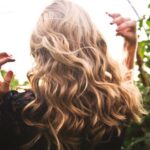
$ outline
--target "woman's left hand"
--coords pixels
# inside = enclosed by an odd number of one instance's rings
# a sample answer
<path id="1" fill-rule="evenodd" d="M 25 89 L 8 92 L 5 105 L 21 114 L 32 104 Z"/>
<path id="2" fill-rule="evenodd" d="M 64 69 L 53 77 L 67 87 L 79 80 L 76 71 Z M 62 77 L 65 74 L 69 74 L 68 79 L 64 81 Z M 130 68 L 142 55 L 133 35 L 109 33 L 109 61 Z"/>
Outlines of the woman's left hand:
<path id="1" fill-rule="evenodd" d="M 4 76 L 4 81 L 0 81 L 0 93 L 7 93 L 9 91 L 10 83 L 13 77 L 13 72 L 12 71 L 8 71 L 6 74 L 5 78 Z M 15 60 L 11 57 L 13 56 L 6 54 L 8 53 L 3 52 L 1 53 L 0 54 L 0 69 L 2 66 L 3 65 L 9 62 L 14 62 Z"/>

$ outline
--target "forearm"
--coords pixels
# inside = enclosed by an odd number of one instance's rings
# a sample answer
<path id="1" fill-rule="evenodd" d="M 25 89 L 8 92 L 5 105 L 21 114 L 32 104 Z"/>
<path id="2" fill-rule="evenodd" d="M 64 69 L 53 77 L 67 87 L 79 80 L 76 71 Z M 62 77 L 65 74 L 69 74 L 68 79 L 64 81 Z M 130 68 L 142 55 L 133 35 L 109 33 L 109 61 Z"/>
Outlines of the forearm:
<path id="1" fill-rule="evenodd" d="M 130 44 L 132 43 L 125 42 L 124 45 L 124 52 L 125 52 L 124 56 L 123 65 L 127 68 L 125 69 L 130 70 L 134 68 L 135 54 L 136 56 L 137 46 L 137 42 Z"/>
<path id="2" fill-rule="evenodd" d="M 132 81 L 133 79 L 133 71 L 135 58 L 137 49 L 137 42 L 133 43 L 129 43 L 126 41 L 125 40 L 124 47 L 124 52 L 123 67 L 124 65 L 123 69 L 124 67 L 123 73 L 124 71 L 124 80 L 127 81 Z"/>

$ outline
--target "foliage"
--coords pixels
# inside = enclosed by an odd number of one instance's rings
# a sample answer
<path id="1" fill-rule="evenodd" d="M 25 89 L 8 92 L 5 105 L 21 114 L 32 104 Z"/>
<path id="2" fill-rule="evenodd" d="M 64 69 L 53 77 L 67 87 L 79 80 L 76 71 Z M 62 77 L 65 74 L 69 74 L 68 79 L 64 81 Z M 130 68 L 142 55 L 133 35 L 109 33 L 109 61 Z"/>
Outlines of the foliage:
<path id="1" fill-rule="evenodd" d="M 139 21 L 138 29 L 140 34 L 142 34 L 142 30 L 143 28 L 146 34 L 146 38 L 143 40 L 139 41 L 138 46 L 137 59 L 137 63 L 139 71 L 138 77 L 138 81 L 136 81 L 136 83 L 138 86 L 141 92 L 143 97 L 144 105 L 148 112 L 149 112 L 150 108 L 150 17 L 145 15 Z M 126 150 L 150 150 L 150 112 L 148 115 L 144 116 L 143 120 L 141 124 L 133 124 L 128 128 L 126 137 L 124 145 L 126 145 L 121 149 Z M 148 6 L 149 10 L 150 8 L 150 3 Z"/>

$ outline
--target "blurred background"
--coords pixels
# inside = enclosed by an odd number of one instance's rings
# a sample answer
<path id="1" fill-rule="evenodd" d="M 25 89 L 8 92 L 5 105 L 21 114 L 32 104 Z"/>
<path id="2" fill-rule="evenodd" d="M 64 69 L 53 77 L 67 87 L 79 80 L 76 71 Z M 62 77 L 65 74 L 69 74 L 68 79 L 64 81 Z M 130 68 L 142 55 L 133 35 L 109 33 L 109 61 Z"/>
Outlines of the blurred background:
<path id="1" fill-rule="evenodd" d="M 116 37 L 115 31 L 116 27 L 110 25 L 111 20 L 106 14 L 106 12 L 115 13 L 119 13 L 126 17 L 133 18 L 131 19 L 137 20 L 138 24 L 137 26 L 139 38 L 137 54 L 135 79 L 135 83 L 139 88 L 142 94 L 145 107 L 149 112 L 150 108 L 150 1 L 148 0 L 71 0 L 82 6 L 90 15 L 92 19 L 95 23 L 106 40 L 108 47 L 109 52 L 116 61 L 121 62 L 122 58 L 123 43 L 123 39 L 120 37 Z M 26 72 L 31 68 L 33 63 L 32 59 L 30 55 L 30 48 L 29 43 L 30 39 L 30 35 L 34 27 L 39 16 L 44 8 L 52 2 L 51 0 L 0 0 L 0 52 L 4 51 L 9 53 L 13 55 L 16 60 L 16 62 L 4 65 L 2 69 L 5 69 L 1 72 L 2 76 L 6 75 L 4 70 L 13 70 L 16 75 L 13 80 L 12 85 L 11 84 L 13 90 L 19 85 L 26 85 L 27 83 Z M 145 115 L 141 124 L 132 124 L 128 130 L 122 150 L 150 150 L 150 115 L 148 114 L 146 117 Z"/>

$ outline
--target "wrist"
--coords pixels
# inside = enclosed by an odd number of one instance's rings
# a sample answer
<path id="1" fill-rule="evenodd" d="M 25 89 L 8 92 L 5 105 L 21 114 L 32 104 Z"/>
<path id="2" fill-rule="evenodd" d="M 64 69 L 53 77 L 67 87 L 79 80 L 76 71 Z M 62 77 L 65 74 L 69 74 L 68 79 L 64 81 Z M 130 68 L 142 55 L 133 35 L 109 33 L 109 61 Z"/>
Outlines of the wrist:
<path id="1" fill-rule="evenodd" d="M 125 41 L 124 44 L 124 50 L 128 52 L 130 54 L 135 53 L 135 52 L 137 48 L 137 41 L 133 42 L 131 42 Z"/>
<path id="2" fill-rule="evenodd" d="M 124 56 L 123 63 L 126 67 L 127 69 L 131 69 L 135 66 L 134 65 L 135 56 L 137 48 L 137 43 L 131 44 L 130 44 L 127 42 L 126 41 L 124 48 Z"/>
<path id="3" fill-rule="evenodd" d="M 124 46 L 129 52 L 135 50 L 136 50 L 136 49 L 138 42 L 138 37 L 136 34 L 134 38 L 132 36 L 132 39 L 125 39 L 124 42 Z"/>

